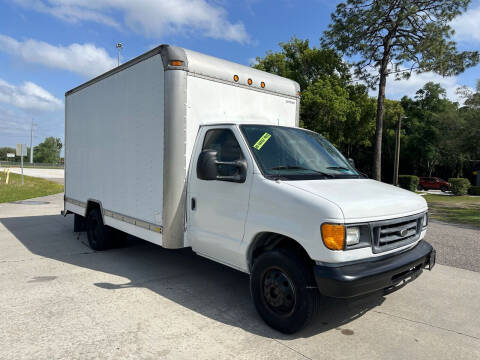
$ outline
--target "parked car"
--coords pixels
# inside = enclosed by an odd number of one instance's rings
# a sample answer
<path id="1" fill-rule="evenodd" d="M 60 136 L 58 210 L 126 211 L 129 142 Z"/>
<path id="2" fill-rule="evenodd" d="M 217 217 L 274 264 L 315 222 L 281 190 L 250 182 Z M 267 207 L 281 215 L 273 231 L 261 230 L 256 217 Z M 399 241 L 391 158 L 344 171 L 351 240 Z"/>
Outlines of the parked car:
<path id="1" fill-rule="evenodd" d="M 421 190 L 440 190 L 443 192 L 449 191 L 450 189 L 450 184 L 446 181 L 442 179 L 435 177 L 420 177 L 419 180 L 419 184 L 418 189 Z"/>

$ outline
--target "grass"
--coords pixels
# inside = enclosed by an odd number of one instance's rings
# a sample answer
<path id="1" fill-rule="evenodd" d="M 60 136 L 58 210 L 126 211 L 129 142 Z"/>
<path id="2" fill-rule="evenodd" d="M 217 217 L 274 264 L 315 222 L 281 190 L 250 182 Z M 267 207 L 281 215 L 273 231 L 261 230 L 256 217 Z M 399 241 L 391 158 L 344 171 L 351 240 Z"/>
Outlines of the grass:
<path id="1" fill-rule="evenodd" d="M 44 196 L 50 195 L 62 192 L 64 191 L 64 186 L 60 184 L 36 177 L 24 176 L 24 185 L 21 185 L 21 175 L 12 173 L 10 173 L 8 186 L 5 183 L 6 174 L 2 171 L 0 174 L 0 203 L 9 202 Z"/>
<path id="2" fill-rule="evenodd" d="M 471 225 L 480 227 L 480 196 L 448 196 L 442 195 L 428 194 L 424 196 L 429 206 L 429 213 L 431 218 L 446 222 Z"/>

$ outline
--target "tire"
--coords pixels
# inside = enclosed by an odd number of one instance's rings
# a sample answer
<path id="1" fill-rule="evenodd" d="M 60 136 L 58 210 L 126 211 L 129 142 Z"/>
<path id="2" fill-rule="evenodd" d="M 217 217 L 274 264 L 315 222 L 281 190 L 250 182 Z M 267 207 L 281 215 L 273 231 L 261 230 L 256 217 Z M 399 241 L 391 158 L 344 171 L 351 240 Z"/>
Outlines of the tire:
<path id="1" fill-rule="evenodd" d="M 281 249 L 262 253 L 254 263 L 250 279 L 250 288 L 253 300 L 257 311 L 264 321 L 271 327 L 283 333 L 292 334 L 303 328 L 317 313 L 319 306 L 320 295 L 313 277 L 312 269 L 298 256 L 294 252 Z"/>
<path id="2" fill-rule="evenodd" d="M 420 191 L 424 190 L 423 186 L 422 185 L 418 185 L 417 190 Z"/>
<path id="3" fill-rule="evenodd" d="M 447 192 L 448 190 L 449 189 L 445 186 L 441 186 L 440 190 L 443 192 Z"/>
<path id="4" fill-rule="evenodd" d="M 112 243 L 112 232 L 110 227 L 104 225 L 101 214 L 99 209 L 93 209 L 88 212 L 87 218 L 87 234 L 89 245 L 93 250 L 100 251 L 105 250 L 111 247 Z"/>

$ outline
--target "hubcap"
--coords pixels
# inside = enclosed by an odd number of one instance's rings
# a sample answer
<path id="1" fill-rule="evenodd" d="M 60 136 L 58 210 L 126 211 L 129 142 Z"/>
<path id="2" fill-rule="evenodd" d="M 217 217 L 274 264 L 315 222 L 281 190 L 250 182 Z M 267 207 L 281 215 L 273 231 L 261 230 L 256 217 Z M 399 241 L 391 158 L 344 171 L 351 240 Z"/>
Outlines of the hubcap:
<path id="1" fill-rule="evenodd" d="M 270 269 L 265 272 L 263 279 L 263 295 L 266 305 L 274 312 L 280 315 L 287 315 L 292 312 L 296 301 L 294 288 L 288 276 L 280 270 L 275 268 L 276 269 Z"/>

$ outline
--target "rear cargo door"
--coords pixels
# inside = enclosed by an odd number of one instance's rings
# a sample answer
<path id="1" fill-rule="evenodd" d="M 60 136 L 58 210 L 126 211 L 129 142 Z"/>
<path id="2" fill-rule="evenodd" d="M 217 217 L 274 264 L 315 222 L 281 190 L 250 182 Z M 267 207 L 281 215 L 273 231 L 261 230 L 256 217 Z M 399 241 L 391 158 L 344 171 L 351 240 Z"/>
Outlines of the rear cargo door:
<path id="1" fill-rule="evenodd" d="M 252 180 L 251 169 L 251 159 L 247 155 L 246 149 L 239 134 L 234 126 L 213 126 L 201 128 L 191 164 L 187 196 L 188 206 L 187 220 L 188 238 L 194 251 L 200 254 L 235 267 L 239 267 L 243 258 L 239 253 L 240 245 L 243 237 L 248 208 L 249 198 Z M 247 160 L 247 176 L 245 182 L 241 183 L 219 180 L 202 180 L 198 178 L 197 170 L 197 163 L 201 150 L 216 150 L 218 161 L 229 162 L 240 160 Z M 233 175 L 237 169 L 229 165 L 221 165 L 216 167 L 219 175 L 226 176 Z"/>

